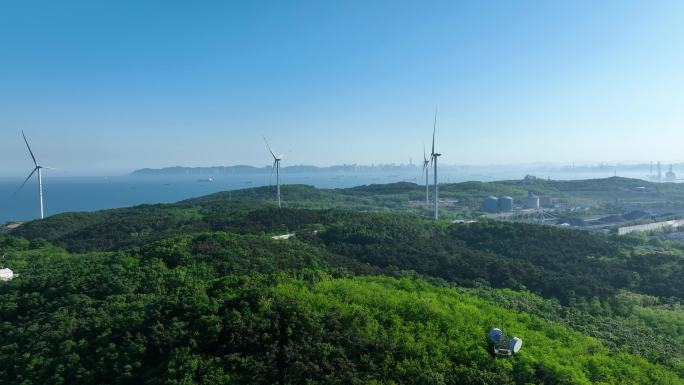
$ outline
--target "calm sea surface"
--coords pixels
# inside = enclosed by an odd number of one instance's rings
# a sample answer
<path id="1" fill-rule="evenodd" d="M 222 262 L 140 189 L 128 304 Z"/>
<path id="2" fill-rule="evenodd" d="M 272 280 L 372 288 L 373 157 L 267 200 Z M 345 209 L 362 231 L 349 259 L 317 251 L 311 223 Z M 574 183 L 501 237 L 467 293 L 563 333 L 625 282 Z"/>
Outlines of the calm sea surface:
<path id="1" fill-rule="evenodd" d="M 147 203 L 168 203 L 221 191 L 269 185 L 269 175 L 264 173 L 249 175 L 223 175 L 213 176 L 213 182 L 204 182 L 195 177 L 153 177 L 131 176 L 105 177 L 63 177 L 52 175 L 49 171 L 44 174 L 44 200 L 46 216 L 72 211 L 89 211 L 130 206 Z M 325 188 L 341 188 L 361 185 L 407 181 L 420 183 L 420 173 L 407 172 L 403 174 L 389 173 L 327 174 L 323 173 L 307 174 L 300 173 L 288 175 L 285 171 L 281 176 L 283 184 L 307 184 Z M 23 179 L 0 179 L 0 223 L 16 220 L 27 220 L 39 218 L 39 211 L 37 181 L 33 178 L 20 191 L 16 192 Z M 523 178 L 526 173 L 517 171 L 489 173 L 469 173 L 446 171 L 439 174 L 440 183 L 474 180 L 486 181 Z M 610 177 L 611 173 L 597 173 L 544 172 L 536 174 L 540 177 L 556 179 L 581 179 Z M 641 173 L 623 174 L 619 176 L 641 178 L 645 177 Z"/>

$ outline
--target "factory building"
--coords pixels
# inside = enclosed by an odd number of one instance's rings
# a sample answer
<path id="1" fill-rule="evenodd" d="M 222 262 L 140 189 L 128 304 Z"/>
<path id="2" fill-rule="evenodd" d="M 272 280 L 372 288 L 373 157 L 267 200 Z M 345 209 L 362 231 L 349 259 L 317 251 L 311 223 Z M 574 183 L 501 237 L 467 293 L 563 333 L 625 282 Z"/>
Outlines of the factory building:
<path id="1" fill-rule="evenodd" d="M 484 201 L 483 206 L 484 211 L 491 212 L 497 212 L 499 211 L 499 207 L 498 198 L 497 198 L 493 196 L 488 196 L 490 197 L 486 197 Z"/>
<path id="2" fill-rule="evenodd" d="M 532 192 L 528 192 L 528 196 L 524 198 L 523 199 L 523 207 L 526 209 L 539 209 L 540 207 L 540 198 Z"/>
<path id="3" fill-rule="evenodd" d="M 542 196 L 540 199 L 540 206 L 543 207 L 549 208 L 553 208 L 556 202 L 557 201 L 553 198 L 548 196 Z"/>
<path id="4" fill-rule="evenodd" d="M 509 196 L 503 196 L 498 199 L 499 206 L 499 210 L 503 212 L 509 212 L 513 210 L 513 198 Z"/>

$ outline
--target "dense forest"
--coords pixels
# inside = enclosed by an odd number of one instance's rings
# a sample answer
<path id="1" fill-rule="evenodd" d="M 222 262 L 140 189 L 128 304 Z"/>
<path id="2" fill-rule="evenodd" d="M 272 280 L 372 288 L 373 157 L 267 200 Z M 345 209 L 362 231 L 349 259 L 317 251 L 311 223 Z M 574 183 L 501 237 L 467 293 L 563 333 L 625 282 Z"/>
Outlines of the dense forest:
<path id="1" fill-rule="evenodd" d="M 0 263 L 19 274 L 12 281 L 0 282 L 0 382 L 23 384 L 581 384 L 682 384 L 684 376 L 684 253 L 679 244 L 591 233 L 548 226 L 483 221 L 467 224 L 429 221 L 414 213 L 376 204 L 372 185 L 344 193 L 288 185 L 301 194 L 302 206 L 278 209 L 258 195 L 266 188 L 219 194 L 167 205 L 148 205 L 89 213 L 67 213 L 28 223 L 0 235 Z M 509 359 L 491 356 L 485 335 L 490 327 L 500 327 L 524 340 L 522 352 Z M 385 197 L 403 193 L 403 186 L 390 186 Z M 295 234 L 287 240 L 272 239 L 280 234 Z M 323 200 L 340 204 L 316 207 Z M 358 202 L 358 210 L 347 209 Z"/>

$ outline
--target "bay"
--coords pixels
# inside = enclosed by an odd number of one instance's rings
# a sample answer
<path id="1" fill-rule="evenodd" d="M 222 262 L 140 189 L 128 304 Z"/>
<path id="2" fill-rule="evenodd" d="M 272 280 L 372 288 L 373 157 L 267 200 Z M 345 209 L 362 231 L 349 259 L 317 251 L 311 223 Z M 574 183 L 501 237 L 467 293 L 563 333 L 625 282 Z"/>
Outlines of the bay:
<path id="1" fill-rule="evenodd" d="M 269 185 L 269 174 L 262 172 L 253 174 L 225 175 L 213 176 L 211 182 L 190 176 L 143 176 L 77 177 L 68 177 L 56 175 L 46 172 L 43 176 L 45 216 L 66 212 L 79 211 L 89 211 L 132 206 L 142 204 L 169 203 L 222 191 L 239 189 Z M 331 173 L 298 173 L 281 175 L 281 184 L 306 184 L 321 188 L 343 188 L 369 184 L 380 184 L 404 181 L 416 183 L 425 183 L 419 171 L 404 170 L 399 172 L 354 173 L 347 174 Z M 18 178 L 2 178 L 0 182 L 0 223 L 37 219 L 39 215 L 39 206 L 37 180 L 33 178 L 21 190 L 16 191 L 24 179 Z M 522 170 L 496 170 L 489 172 L 483 169 L 473 170 L 447 169 L 439 173 L 440 183 L 451 183 L 474 180 L 485 181 L 520 179 L 527 174 Z M 613 176 L 608 172 L 588 172 L 578 173 L 563 171 L 545 171 L 537 177 L 563 180 L 576 179 L 603 178 Z M 642 172 L 626 172 L 619 175 L 626 177 L 645 178 Z M 282 197 L 287 202 L 287 196 Z"/>

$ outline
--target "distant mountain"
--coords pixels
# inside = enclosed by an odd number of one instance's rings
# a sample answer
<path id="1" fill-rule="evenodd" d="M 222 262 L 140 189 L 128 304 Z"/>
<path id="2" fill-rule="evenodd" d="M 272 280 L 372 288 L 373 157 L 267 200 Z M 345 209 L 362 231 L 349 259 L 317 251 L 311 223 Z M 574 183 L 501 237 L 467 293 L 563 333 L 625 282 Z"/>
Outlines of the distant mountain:
<path id="1" fill-rule="evenodd" d="M 272 170 L 270 166 L 261 167 L 257 167 L 245 165 L 237 165 L 233 166 L 188 167 L 179 166 L 167 167 L 159 169 L 145 168 L 133 171 L 132 175 L 137 176 L 179 175 L 226 175 L 243 174 L 268 173 Z M 352 164 L 350 165 L 337 165 L 325 167 L 321 167 L 308 165 L 298 165 L 282 167 L 282 170 L 292 173 L 329 173 L 333 172 L 348 173 L 385 172 L 408 170 L 418 170 L 417 166 L 413 164 L 405 165 L 390 164 L 374 165 L 360 165 Z"/>
<path id="2" fill-rule="evenodd" d="M 441 164 L 440 169 L 447 171 L 478 173 L 509 172 L 513 171 L 519 173 L 566 173 L 570 174 L 587 173 L 638 173 L 640 178 L 654 178 L 657 174 L 657 163 L 635 163 L 604 162 L 593 164 L 570 164 L 548 163 L 469 165 Z M 264 173 L 270 173 L 271 166 L 258 167 L 246 165 L 191 167 L 178 166 L 155 169 L 150 167 L 136 170 L 131 174 L 136 176 L 203 175 L 226 175 Z M 282 167 L 281 170 L 291 173 L 364 173 L 415 171 L 420 171 L 419 165 L 413 164 L 380 164 L 372 165 L 344 164 L 323 167 L 308 165 L 297 165 Z M 666 172 L 671 164 L 661 163 L 661 179 L 665 180 Z M 684 163 L 672 163 L 674 173 L 684 169 Z M 583 179 L 583 177 L 574 177 L 571 179 Z"/>

